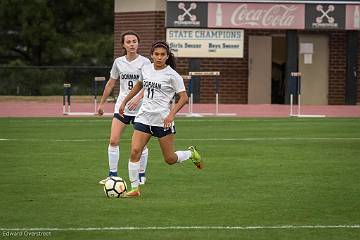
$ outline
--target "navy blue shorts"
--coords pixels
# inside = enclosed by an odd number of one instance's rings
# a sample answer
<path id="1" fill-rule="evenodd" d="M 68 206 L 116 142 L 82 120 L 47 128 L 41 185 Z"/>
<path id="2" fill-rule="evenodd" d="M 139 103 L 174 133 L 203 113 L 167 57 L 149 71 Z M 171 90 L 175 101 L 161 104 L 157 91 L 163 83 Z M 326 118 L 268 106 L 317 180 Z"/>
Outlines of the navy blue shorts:
<path id="1" fill-rule="evenodd" d="M 150 134 L 158 138 L 161 138 L 170 134 L 174 134 L 176 133 L 175 129 L 175 125 L 174 127 L 164 129 L 166 128 L 155 126 L 151 126 L 147 125 L 137 122 L 135 122 L 134 125 L 134 129 L 142 132 Z"/>
<path id="2" fill-rule="evenodd" d="M 131 124 L 130 123 L 134 124 L 134 122 L 135 116 L 132 116 L 124 115 L 124 117 L 120 116 L 120 114 L 118 113 L 114 113 L 114 116 L 113 117 L 117 119 L 127 125 Z"/>

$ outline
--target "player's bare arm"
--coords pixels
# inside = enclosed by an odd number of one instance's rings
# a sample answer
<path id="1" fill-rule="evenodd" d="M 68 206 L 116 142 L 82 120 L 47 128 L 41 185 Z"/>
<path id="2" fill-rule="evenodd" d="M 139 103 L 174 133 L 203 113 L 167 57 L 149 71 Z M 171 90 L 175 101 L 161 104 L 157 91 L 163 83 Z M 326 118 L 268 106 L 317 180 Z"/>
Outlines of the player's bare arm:
<path id="1" fill-rule="evenodd" d="M 142 89 L 140 93 L 140 94 L 137 95 L 129 101 L 128 106 L 129 110 L 133 110 L 132 111 L 136 109 L 138 106 L 144 95 L 144 90 Z"/>
<path id="2" fill-rule="evenodd" d="M 103 116 L 104 112 L 103 107 L 106 100 L 110 95 L 113 88 L 114 88 L 116 81 L 115 79 L 110 78 L 106 85 L 102 96 L 97 110 L 97 115 L 101 116 L 102 114 Z"/>
<path id="3" fill-rule="evenodd" d="M 142 90 L 142 82 L 137 82 L 133 88 L 125 98 L 119 108 L 119 113 L 122 117 L 123 116 L 126 104 L 137 94 Z"/>
<path id="4" fill-rule="evenodd" d="M 177 103 L 175 105 L 171 110 L 168 115 L 164 120 L 164 128 L 169 128 L 174 120 L 176 113 L 181 110 L 181 109 L 184 105 L 188 103 L 188 97 L 186 91 L 184 91 L 179 93 L 178 92 L 179 98 L 179 99 Z"/>

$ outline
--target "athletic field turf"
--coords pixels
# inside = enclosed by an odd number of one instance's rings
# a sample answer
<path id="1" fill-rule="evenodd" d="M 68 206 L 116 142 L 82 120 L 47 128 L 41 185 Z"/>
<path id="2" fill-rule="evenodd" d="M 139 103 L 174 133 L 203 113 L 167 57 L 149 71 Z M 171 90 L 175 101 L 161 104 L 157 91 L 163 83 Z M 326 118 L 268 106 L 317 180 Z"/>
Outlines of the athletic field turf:
<path id="1" fill-rule="evenodd" d="M 111 118 L 0 118 L 0 229 L 1 239 L 208 239 L 314 239 L 318 240 L 345 239 L 360 239 L 360 119 L 298 119 L 178 118 L 176 122 L 176 149 L 184 149 L 193 144 L 199 146 L 205 162 L 204 170 L 197 170 L 191 162 L 169 166 L 163 162 L 157 140 L 153 138 L 149 144 L 150 154 L 147 174 L 148 182 L 142 189 L 142 196 L 137 199 L 107 199 L 98 181 L 107 176 L 107 149 Z M 127 165 L 132 129 L 128 128 L 122 141 L 119 174 L 128 181 Z"/>

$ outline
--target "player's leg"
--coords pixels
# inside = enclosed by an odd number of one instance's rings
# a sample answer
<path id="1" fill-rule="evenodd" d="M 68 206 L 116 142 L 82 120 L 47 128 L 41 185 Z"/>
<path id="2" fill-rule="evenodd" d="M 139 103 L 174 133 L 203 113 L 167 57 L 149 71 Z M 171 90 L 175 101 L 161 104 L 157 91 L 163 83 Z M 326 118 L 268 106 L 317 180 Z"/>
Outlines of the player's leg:
<path id="1" fill-rule="evenodd" d="M 142 152 L 140 159 L 140 164 L 139 177 L 140 185 L 141 185 L 145 184 L 146 178 L 145 174 L 146 172 L 148 157 L 148 150 L 147 146 L 145 146 Z"/>
<path id="2" fill-rule="evenodd" d="M 138 130 L 135 129 L 133 133 L 131 147 L 131 151 L 130 158 L 128 166 L 129 170 L 129 178 L 131 185 L 132 190 L 127 193 L 128 198 L 129 197 L 136 197 L 140 196 L 139 185 L 139 180 L 140 160 L 141 154 L 144 148 L 148 142 L 151 136 L 151 133 L 146 132 Z M 146 125 L 142 125 L 145 126 L 146 128 Z"/>
<path id="3" fill-rule="evenodd" d="M 197 147 L 191 146 L 187 149 L 189 150 L 182 151 L 178 151 L 174 152 L 174 134 L 172 133 L 165 136 L 161 137 L 158 138 L 165 162 L 169 164 L 180 163 L 182 162 L 190 159 L 195 165 L 198 169 L 202 169 L 203 167 L 203 163 L 201 157 L 201 156 L 196 148 Z"/>
<path id="4" fill-rule="evenodd" d="M 108 176 L 117 176 L 119 157 L 120 159 L 120 152 L 119 143 L 122 133 L 126 126 L 126 124 L 121 121 L 116 117 L 115 116 L 112 120 L 111 130 L 109 143 L 108 148 L 108 154 L 109 172 Z M 105 183 L 108 178 L 108 177 L 99 182 L 99 184 L 105 184 Z"/>
<path id="5" fill-rule="evenodd" d="M 157 138 L 160 145 L 162 152 L 164 160 L 164 161 L 170 165 L 171 165 L 178 162 L 178 156 L 174 150 L 174 133 L 173 135 L 172 133 L 162 137 Z M 183 160 L 185 160 L 189 159 L 191 155 L 189 150 L 187 155 L 186 153 L 183 154 L 186 159 Z"/>

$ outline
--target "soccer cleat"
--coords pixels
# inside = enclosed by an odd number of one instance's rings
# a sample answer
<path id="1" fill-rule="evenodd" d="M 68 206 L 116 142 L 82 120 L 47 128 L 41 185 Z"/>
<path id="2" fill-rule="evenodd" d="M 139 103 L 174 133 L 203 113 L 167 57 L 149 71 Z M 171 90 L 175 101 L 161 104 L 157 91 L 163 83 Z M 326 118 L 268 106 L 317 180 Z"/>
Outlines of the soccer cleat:
<path id="1" fill-rule="evenodd" d="M 99 181 L 99 184 L 104 185 L 105 185 L 106 181 L 110 179 L 110 177 L 108 177 Z"/>
<path id="2" fill-rule="evenodd" d="M 135 188 L 131 190 L 130 191 L 125 193 L 124 197 L 140 197 L 140 192 L 139 188 Z"/>
<path id="3" fill-rule="evenodd" d="M 191 146 L 187 149 L 191 151 L 191 156 L 190 158 L 195 165 L 198 169 L 202 169 L 203 167 L 203 163 L 201 157 L 201 156 L 197 150 L 195 146 Z"/>
<path id="4" fill-rule="evenodd" d="M 140 172 L 139 175 L 139 183 L 140 185 L 144 185 L 146 181 L 145 172 Z"/>

